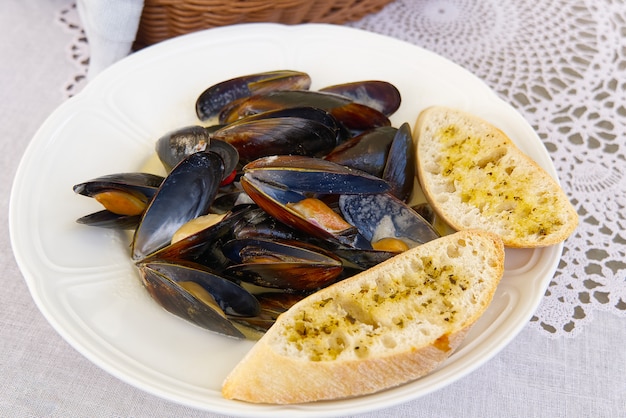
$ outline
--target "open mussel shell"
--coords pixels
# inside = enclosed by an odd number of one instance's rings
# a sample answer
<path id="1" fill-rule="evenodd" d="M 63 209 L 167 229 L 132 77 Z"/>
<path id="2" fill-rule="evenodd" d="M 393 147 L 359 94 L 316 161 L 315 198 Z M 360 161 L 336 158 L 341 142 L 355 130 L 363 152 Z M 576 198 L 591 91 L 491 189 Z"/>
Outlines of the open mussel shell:
<path id="1" fill-rule="evenodd" d="M 388 184 L 380 178 L 327 161 L 320 159 L 292 156 L 275 156 L 254 161 L 244 167 L 244 175 L 240 181 L 241 185 L 252 200 L 266 212 L 280 221 L 293 228 L 323 239 L 330 239 L 352 247 L 371 248 L 369 242 L 360 236 L 357 229 L 343 220 L 340 215 L 319 198 L 307 197 L 311 194 L 322 195 L 329 195 L 347 193 L 381 193 L 389 189 Z"/>
<path id="2" fill-rule="evenodd" d="M 408 123 L 403 123 L 398 129 L 391 144 L 386 160 L 382 176 L 391 186 L 390 193 L 399 199 L 406 202 L 409 198 L 413 190 L 416 173 L 416 154 L 414 150 L 414 143 L 410 127 Z"/>
<path id="3" fill-rule="evenodd" d="M 384 238 L 396 238 L 401 240 L 410 248 L 435 239 L 440 236 L 431 225 L 405 203 L 388 193 L 382 194 L 358 195 L 342 195 L 339 199 L 339 207 L 346 220 L 357 227 L 360 233 L 372 243 Z"/>
<path id="4" fill-rule="evenodd" d="M 283 154 L 314 156 L 324 155 L 334 148 L 337 142 L 337 132 L 335 128 L 319 122 L 315 120 L 302 117 L 285 116 L 280 117 L 243 119 L 239 121 L 229 124 L 214 132 L 211 137 L 229 143 L 237 150 L 242 163 L 246 163 L 265 156 Z"/>
<path id="5" fill-rule="evenodd" d="M 313 198 L 306 198 L 303 194 L 257 181 L 255 178 L 241 178 L 241 184 L 248 195 L 254 200 L 256 204 L 273 217 L 288 226 L 316 238 L 333 241 L 337 243 L 356 248 L 372 248 L 369 243 L 359 232 L 356 228 L 346 222 L 333 210 L 321 200 Z M 304 207 L 307 213 L 295 209 L 294 204 Z M 321 210 L 316 207 L 323 206 Z"/>
<path id="6" fill-rule="evenodd" d="M 253 316 L 258 314 L 259 308 L 257 299 L 248 291 L 229 279 L 221 276 L 217 273 L 206 267 L 196 263 L 190 262 L 179 262 L 173 263 L 158 261 L 151 261 L 144 263 L 140 263 L 140 267 L 146 267 L 158 272 L 175 282 L 182 285 L 189 282 L 193 282 L 198 284 L 211 295 L 224 313 L 230 316 Z"/>
<path id="7" fill-rule="evenodd" d="M 73 186 L 74 192 L 78 194 L 96 199 L 109 211 L 119 215 L 137 215 L 143 213 L 145 208 L 156 193 L 164 178 L 160 176 L 141 172 L 131 172 L 127 173 L 119 173 L 101 176 Z"/>
<path id="8" fill-rule="evenodd" d="M 100 193 L 104 190 L 116 189 L 123 190 L 130 190 L 144 194 L 147 198 L 152 198 L 158 188 L 164 179 L 163 177 L 148 173 L 136 172 L 111 174 L 98 177 L 82 183 L 76 184 L 73 188 L 74 192 L 85 196 L 92 197 Z"/>
<path id="9" fill-rule="evenodd" d="M 318 91 L 333 93 L 348 97 L 355 102 L 368 106 L 377 110 L 388 116 L 394 113 L 399 107 L 401 103 L 401 96 L 399 90 L 391 83 L 385 81 L 373 80 L 367 80 L 363 81 L 351 82 L 325 87 Z"/>
<path id="10" fill-rule="evenodd" d="M 187 157 L 176 166 L 165 179 L 144 214 L 135 232 L 131 249 L 133 259 L 139 260 L 169 244 L 175 231 L 187 222 L 201 215 L 206 214 L 218 190 L 224 171 L 224 165 L 220 156 L 211 152 L 198 152 Z"/>
<path id="11" fill-rule="evenodd" d="M 166 261 L 174 263 L 183 262 L 192 262 L 203 265 L 216 271 L 221 271 L 232 262 L 223 253 L 221 247 L 227 242 L 233 239 L 233 228 L 239 222 L 246 222 L 245 219 L 254 215 L 253 209 L 257 207 L 254 205 L 238 205 L 230 210 L 221 221 L 206 228 L 198 231 L 155 252 L 146 257 L 143 262 L 160 261 Z"/>
<path id="12" fill-rule="evenodd" d="M 258 159 L 244 166 L 244 178 L 250 179 L 284 188 L 289 190 L 308 193 L 331 194 L 364 193 L 382 193 L 388 191 L 390 187 L 388 183 L 378 177 L 370 175 L 362 171 L 354 169 L 322 159 L 297 156 L 279 155 Z"/>
<path id="13" fill-rule="evenodd" d="M 224 81 L 211 86 L 200 94 L 196 102 L 196 113 L 200 120 L 207 120 L 218 115 L 221 109 L 233 101 L 261 93 L 278 90 L 288 90 L 292 89 L 305 90 L 310 87 L 311 80 L 309 75 L 302 72 L 290 70 L 278 70 L 247 75 Z"/>
<path id="14" fill-rule="evenodd" d="M 114 229 L 134 229 L 138 224 L 142 214 L 156 193 L 164 178 L 153 174 L 137 172 L 106 175 L 73 186 L 74 193 L 93 198 L 103 205 L 105 209 L 78 218 L 75 222 L 85 225 Z"/>
<path id="15" fill-rule="evenodd" d="M 224 273 L 255 285 L 292 291 L 301 291 L 312 290 L 327 286 L 338 278 L 343 269 L 341 261 L 321 248 L 300 242 L 277 241 L 262 239 L 236 239 L 225 244 L 223 248 L 224 253 L 236 264 L 227 268 Z"/>
<path id="16" fill-rule="evenodd" d="M 159 271 L 149 264 L 142 264 L 138 266 L 143 283 L 145 287 L 153 299 L 169 312 L 201 327 L 218 333 L 237 338 L 244 338 L 244 336 L 228 319 L 213 297 L 194 296 L 177 282 L 167 275 Z M 200 289 L 199 293 L 203 293 Z"/>

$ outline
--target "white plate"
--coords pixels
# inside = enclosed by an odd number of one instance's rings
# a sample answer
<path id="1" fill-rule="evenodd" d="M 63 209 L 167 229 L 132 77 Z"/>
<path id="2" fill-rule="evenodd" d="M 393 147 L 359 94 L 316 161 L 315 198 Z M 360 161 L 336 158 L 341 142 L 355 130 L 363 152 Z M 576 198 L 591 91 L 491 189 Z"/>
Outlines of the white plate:
<path id="1" fill-rule="evenodd" d="M 272 24 L 249 24 L 209 30 L 168 41 L 131 55 L 102 73 L 84 91 L 58 108 L 36 133 L 21 162 L 13 186 L 10 207 L 11 239 L 16 257 L 36 304 L 53 327 L 77 350 L 100 367 L 124 381 L 153 394 L 175 402 L 218 413 L 251 416 L 322 416 L 354 414 L 407 402 L 444 387 L 473 371 L 502 349 L 523 328 L 535 310 L 559 262 L 562 246 L 531 250 L 506 251 L 506 272 L 491 305 L 462 346 L 443 366 L 426 377 L 394 389 L 359 398 L 286 407 L 249 404 L 224 400 L 220 394 L 221 382 L 252 344 L 210 333 L 169 314 L 152 301 L 142 287 L 129 256 L 127 236 L 76 224 L 74 219 L 98 209 L 95 201 L 73 194 L 72 185 L 100 175 L 139 169 L 153 153 L 154 140 L 168 130 L 195 123 L 194 103 L 197 95 L 209 85 L 239 75 L 274 69 L 302 70 L 312 75 L 312 90 L 334 83 L 367 79 L 382 79 L 394 83 L 402 93 L 403 104 L 392 119 L 394 127 L 407 120 L 412 125 L 421 109 L 437 103 L 471 111 L 495 123 L 555 178 L 556 174 L 548 154 L 536 134 L 523 118 L 472 74 L 439 56 L 409 44 L 375 34 L 339 26 L 319 25 L 284 26 Z"/>

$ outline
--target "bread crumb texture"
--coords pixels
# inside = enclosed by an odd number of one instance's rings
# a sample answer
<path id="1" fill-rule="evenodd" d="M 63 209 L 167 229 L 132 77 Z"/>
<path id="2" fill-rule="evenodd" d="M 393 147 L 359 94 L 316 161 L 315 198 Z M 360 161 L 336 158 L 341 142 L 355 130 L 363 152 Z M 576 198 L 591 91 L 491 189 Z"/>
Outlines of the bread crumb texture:
<path id="1" fill-rule="evenodd" d="M 474 312 L 481 311 L 491 300 L 493 282 L 485 283 L 482 278 L 475 275 L 477 271 L 489 278 L 501 266 L 493 251 L 475 244 L 469 245 L 464 236 L 440 250 L 417 256 L 407 257 L 397 256 L 392 268 L 380 268 L 380 274 L 371 274 L 369 280 L 353 280 L 339 284 L 334 292 L 320 292 L 324 295 L 315 299 L 283 320 L 280 334 L 276 335 L 273 346 L 281 355 L 312 361 L 355 360 L 418 349 L 438 340 L 437 347 L 442 350 L 448 349 L 445 336 L 462 328 L 474 320 Z"/>
<path id="2" fill-rule="evenodd" d="M 555 181 L 511 142 L 505 134 L 483 121 L 475 120 L 471 123 L 456 120 L 447 113 L 439 117 L 448 119 L 429 124 L 422 133 L 427 139 L 428 144 L 419 150 L 426 153 L 421 158 L 432 195 L 436 197 L 436 204 L 442 208 L 444 217 L 457 229 L 479 227 L 498 233 L 509 244 L 521 239 L 525 242 L 552 244 L 555 236 L 560 240 L 566 237 L 576 216 L 566 196 Z"/>

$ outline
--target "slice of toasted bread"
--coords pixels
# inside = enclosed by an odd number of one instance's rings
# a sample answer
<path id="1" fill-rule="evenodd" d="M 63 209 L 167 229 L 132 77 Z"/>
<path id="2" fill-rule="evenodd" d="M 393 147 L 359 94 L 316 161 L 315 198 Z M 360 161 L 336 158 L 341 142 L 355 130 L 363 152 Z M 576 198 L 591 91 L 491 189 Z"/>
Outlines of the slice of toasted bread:
<path id="1" fill-rule="evenodd" d="M 576 228 L 578 221 L 576 212 L 558 183 L 544 170 L 525 154 L 499 129 L 474 115 L 444 107 L 430 107 L 419 114 L 414 133 L 417 143 L 418 175 L 424 194 L 436 213 L 454 230 L 473 229 L 482 229 L 499 234 L 507 247 L 536 247 L 552 245 L 564 241 Z"/>
<path id="2" fill-rule="evenodd" d="M 434 240 L 405 252 L 364 272 L 321 290 L 300 301 L 280 317 L 229 375 L 223 385 L 222 394 L 226 398 L 258 403 L 288 404 L 343 398 L 372 393 L 416 379 L 432 371 L 458 347 L 471 326 L 487 308 L 504 271 L 504 246 L 497 235 L 483 231 L 463 231 Z"/>

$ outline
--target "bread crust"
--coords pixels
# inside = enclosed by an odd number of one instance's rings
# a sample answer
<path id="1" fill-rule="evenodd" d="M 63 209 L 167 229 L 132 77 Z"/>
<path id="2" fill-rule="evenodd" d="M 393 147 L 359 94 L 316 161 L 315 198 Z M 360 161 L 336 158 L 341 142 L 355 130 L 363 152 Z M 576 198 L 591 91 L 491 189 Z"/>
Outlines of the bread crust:
<path id="1" fill-rule="evenodd" d="M 414 137 L 417 143 L 418 178 L 426 198 L 437 215 L 454 230 L 481 229 L 497 233 L 508 247 L 528 248 L 548 246 L 560 243 L 569 237 L 578 224 L 578 216 L 561 187 L 546 171 L 517 147 L 505 133 L 488 122 L 466 112 L 434 105 L 420 113 L 415 126 Z"/>
<path id="2" fill-rule="evenodd" d="M 489 306 L 504 271 L 504 246 L 497 235 L 483 231 L 462 231 L 427 243 L 403 253 L 362 273 L 323 289 L 299 302 L 278 318 L 275 324 L 252 348 L 225 380 L 221 394 L 226 398 L 258 403 L 287 404 L 352 397 L 372 393 L 399 385 L 428 374 L 458 348 L 470 328 Z M 384 330 L 366 342 L 369 355 L 362 356 L 352 354 L 360 347 L 354 345 L 332 358 L 311 359 L 310 346 L 295 340 L 293 332 L 288 332 L 303 314 L 324 316 L 322 310 L 311 309 L 321 303 L 340 305 L 344 316 L 357 320 L 343 326 L 354 335 L 362 328 L 372 325 Z M 410 281 L 414 287 L 408 297 L 391 300 L 390 294 L 383 294 L 381 289 L 391 289 L 392 293 Z M 438 295 L 437 308 L 425 308 L 421 313 L 417 307 L 423 295 Z M 400 328 L 390 324 L 401 312 L 411 312 L 405 323 Z M 424 279 L 433 276 L 427 270 L 432 267 L 447 272 L 432 283 Z M 461 288 L 443 294 L 443 290 L 451 288 L 448 281 L 453 275 Z M 382 295 L 375 305 L 370 302 L 371 288 Z M 433 266 L 420 270 L 414 267 L 432 258 Z M 449 311 L 454 311 L 457 316 L 448 322 Z M 380 342 L 394 340 L 395 345 L 385 345 Z M 396 279 L 401 276 L 403 282 L 399 286 Z M 459 265 L 446 270 L 453 262 Z M 297 351 L 293 346 L 305 346 Z"/>
<path id="3" fill-rule="evenodd" d="M 322 362 L 313 364 L 309 361 L 296 359 L 286 359 L 278 354 L 266 343 L 260 341 L 255 345 L 251 356 L 245 360 L 245 367 L 235 369 L 225 382 L 222 389 L 222 395 L 228 399 L 236 399 L 254 403 L 283 404 L 306 403 L 315 401 L 354 397 L 368 394 L 395 387 L 423 376 L 433 370 L 446 359 L 462 342 L 470 328 L 469 326 L 448 336 L 449 350 L 442 350 L 432 345 L 395 355 L 391 357 L 374 358 L 366 361 L 359 360 L 339 362 Z"/>

